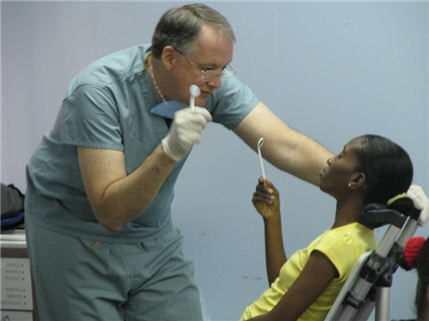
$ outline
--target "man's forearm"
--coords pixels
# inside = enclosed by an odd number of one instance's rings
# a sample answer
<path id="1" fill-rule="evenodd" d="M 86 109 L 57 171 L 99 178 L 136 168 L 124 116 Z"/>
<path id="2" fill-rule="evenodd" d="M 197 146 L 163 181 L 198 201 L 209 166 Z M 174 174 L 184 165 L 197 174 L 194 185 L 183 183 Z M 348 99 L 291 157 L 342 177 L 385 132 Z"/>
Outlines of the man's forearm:
<path id="1" fill-rule="evenodd" d="M 98 176 L 101 169 L 92 167 L 92 171 L 96 174 L 91 174 L 88 169 L 91 166 L 85 166 L 81 164 L 83 176 L 88 178 L 86 186 L 91 205 L 96 216 L 101 225 L 107 229 L 114 232 L 119 230 L 125 225 L 138 217 L 151 203 L 157 194 L 162 185 L 176 164 L 163 150 L 162 145 L 159 145 L 149 157 L 132 173 L 128 175 L 123 175 L 116 179 L 112 178 L 104 189 L 93 183 L 94 177 Z M 115 167 L 103 162 L 101 166 L 105 165 L 107 170 Z M 91 156 L 86 156 L 86 162 L 91 162 Z"/>

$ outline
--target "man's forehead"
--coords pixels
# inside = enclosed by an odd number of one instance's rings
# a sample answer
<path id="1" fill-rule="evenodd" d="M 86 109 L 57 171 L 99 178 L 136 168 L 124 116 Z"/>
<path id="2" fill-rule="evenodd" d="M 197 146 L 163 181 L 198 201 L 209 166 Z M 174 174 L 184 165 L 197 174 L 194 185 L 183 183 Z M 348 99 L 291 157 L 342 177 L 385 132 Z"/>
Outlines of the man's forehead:
<path id="1" fill-rule="evenodd" d="M 195 44 L 195 48 L 190 54 L 189 52 L 189 57 L 198 60 L 199 63 L 203 63 L 210 64 L 214 66 L 222 67 L 226 65 L 231 62 L 233 54 L 233 43 L 231 39 L 224 33 L 220 31 L 216 30 L 212 28 L 203 28 L 201 33 Z"/>

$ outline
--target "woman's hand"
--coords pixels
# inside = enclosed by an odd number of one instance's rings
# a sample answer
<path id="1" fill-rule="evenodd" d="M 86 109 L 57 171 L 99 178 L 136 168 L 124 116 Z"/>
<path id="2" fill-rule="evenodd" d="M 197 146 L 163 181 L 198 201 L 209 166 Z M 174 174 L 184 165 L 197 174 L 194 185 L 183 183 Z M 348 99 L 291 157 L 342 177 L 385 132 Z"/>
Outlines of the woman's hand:
<path id="1" fill-rule="evenodd" d="M 280 215 L 280 209 L 279 194 L 277 190 L 267 178 L 265 179 L 266 185 L 265 187 L 264 180 L 262 177 L 259 179 L 259 183 L 256 187 L 256 191 L 253 195 L 252 201 L 254 205 L 258 212 L 262 215 L 265 220 L 271 217 Z"/>

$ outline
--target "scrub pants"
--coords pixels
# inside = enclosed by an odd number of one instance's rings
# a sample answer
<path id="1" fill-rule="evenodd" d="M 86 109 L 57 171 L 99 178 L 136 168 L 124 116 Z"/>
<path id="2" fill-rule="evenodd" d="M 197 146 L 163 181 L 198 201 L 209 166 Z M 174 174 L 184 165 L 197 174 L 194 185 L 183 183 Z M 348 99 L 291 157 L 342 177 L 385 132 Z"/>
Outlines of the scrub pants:
<path id="1" fill-rule="evenodd" d="M 199 292 L 193 279 L 194 265 L 182 253 L 183 236 L 176 227 L 164 236 L 152 241 L 134 244 L 101 243 L 64 235 L 44 229 L 33 223 L 27 214 L 26 221 L 27 244 L 35 284 L 40 320 L 47 321 L 116 321 L 120 320 L 133 321 L 182 321 L 203 320 Z"/>

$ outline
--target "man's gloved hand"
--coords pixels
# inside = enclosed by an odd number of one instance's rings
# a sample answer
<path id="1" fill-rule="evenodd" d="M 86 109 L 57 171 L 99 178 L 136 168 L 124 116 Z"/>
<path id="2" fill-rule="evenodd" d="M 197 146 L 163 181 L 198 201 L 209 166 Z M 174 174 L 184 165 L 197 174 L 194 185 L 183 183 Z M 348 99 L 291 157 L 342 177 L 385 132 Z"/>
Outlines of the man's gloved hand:
<path id="1" fill-rule="evenodd" d="M 428 222 L 429 218 L 429 200 L 421 187 L 417 185 L 411 185 L 407 193 L 408 197 L 413 200 L 415 208 L 421 211 L 418 223 L 421 226 L 423 226 Z"/>
<path id="2" fill-rule="evenodd" d="M 163 148 L 166 154 L 176 162 L 189 152 L 193 144 L 199 142 L 201 138 L 201 132 L 212 118 L 211 114 L 204 108 L 196 107 L 194 109 L 188 108 L 183 109 L 175 113 L 173 122 L 170 130 L 166 137 L 162 141 Z"/>

